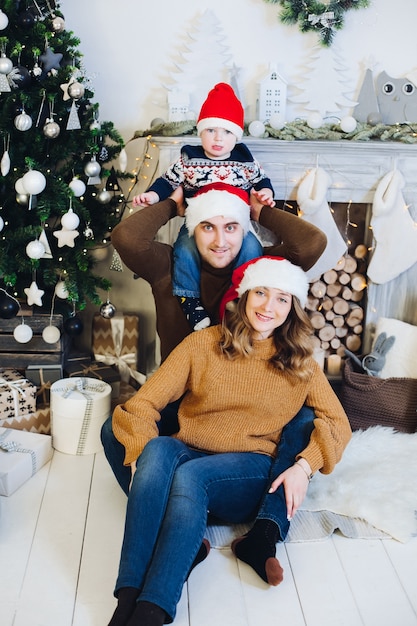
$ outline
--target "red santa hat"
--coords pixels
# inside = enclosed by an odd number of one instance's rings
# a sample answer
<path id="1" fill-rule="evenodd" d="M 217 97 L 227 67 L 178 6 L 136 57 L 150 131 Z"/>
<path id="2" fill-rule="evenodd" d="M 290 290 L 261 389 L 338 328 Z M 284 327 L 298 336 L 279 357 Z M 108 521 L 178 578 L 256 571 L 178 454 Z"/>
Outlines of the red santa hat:
<path id="1" fill-rule="evenodd" d="M 225 83 L 218 83 L 209 93 L 201 108 L 197 123 L 197 131 L 199 136 L 204 129 L 220 127 L 230 131 L 236 136 L 238 141 L 242 139 L 244 124 L 244 111 L 242 106 L 235 94 L 231 86 Z"/>
<path id="2" fill-rule="evenodd" d="M 193 235 L 195 227 L 200 223 L 213 217 L 222 216 L 229 218 L 241 225 L 245 235 L 248 231 L 250 226 L 250 218 L 249 195 L 245 190 L 223 183 L 213 183 L 203 187 L 191 198 L 187 199 L 187 208 L 185 214 L 185 222 L 190 237 Z"/>
<path id="3" fill-rule="evenodd" d="M 222 318 L 228 303 L 241 297 L 245 292 L 258 287 L 265 287 L 278 289 L 297 297 L 302 307 L 306 305 L 309 284 L 306 273 L 300 267 L 281 257 L 263 256 L 249 261 L 235 269 L 232 276 L 232 285 L 226 293 L 223 298 L 220 305 L 220 317 Z"/>

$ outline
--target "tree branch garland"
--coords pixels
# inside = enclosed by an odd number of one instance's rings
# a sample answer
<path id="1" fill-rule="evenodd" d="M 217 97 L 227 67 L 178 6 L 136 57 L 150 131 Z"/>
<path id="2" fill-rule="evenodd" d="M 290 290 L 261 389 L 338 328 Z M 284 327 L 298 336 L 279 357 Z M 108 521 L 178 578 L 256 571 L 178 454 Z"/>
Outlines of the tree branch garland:
<path id="1" fill-rule="evenodd" d="M 279 17 L 282 23 L 290 25 L 298 24 L 300 32 L 315 32 L 319 35 L 320 43 L 324 46 L 330 46 L 337 30 L 342 30 L 344 23 L 344 15 L 347 10 L 365 8 L 369 6 L 369 0 L 331 0 L 328 2 L 320 2 L 316 0 L 265 0 L 265 2 L 273 4 L 280 4 L 282 8 Z"/>
<path id="2" fill-rule="evenodd" d="M 417 143 L 417 124 L 400 123 L 392 125 L 378 124 L 373 126 L 365 123 L 358 123 L 356 129 L 349 133 L 342 131 L 339 124 L 324 124 L 318 129 L 311 129 L 305 120 L 298 119 L 288 123 L 280 130 L 274 129 L 267 124 L 262 138 L 269 138 L 290 141 L 296 140 L 349 141 L 366 141 L 377 140 L 387 142 L 391 141 L 412 144 Z M 197 135 L 195 121 L 184 121 L 161 124 L 144 131 L 136 130 L 132 139 L 149 136 L 164 136 L 168 137 L 190 135 Z M 250 136 L 246 126 L 245 135 Z"/>

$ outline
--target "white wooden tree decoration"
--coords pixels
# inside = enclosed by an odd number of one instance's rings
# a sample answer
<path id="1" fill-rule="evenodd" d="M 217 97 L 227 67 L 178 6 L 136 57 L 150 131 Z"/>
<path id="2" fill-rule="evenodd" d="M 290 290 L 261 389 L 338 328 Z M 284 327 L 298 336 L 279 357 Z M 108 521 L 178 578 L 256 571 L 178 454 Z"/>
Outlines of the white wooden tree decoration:
<path id="1" fill-rule="evenodd" d="M 286 111 L 287 89 L 287 83 L 284 79 L 278 72 L 275 66 L 271 64 L 268 72 L 258 83 L 257 106 L 257 116 L 260 121 L 268 121 L 274 116 L 279 116 L 285 120 Z"/>
<path id="2" fill-rule="evenodd" d="M 188 40 L 185 44 L 185 50 L 181 52 L 181 59 L 175 64 L 176 70 L 170 74 L 173 84 L 165 84 L 166 89 L 171 93 L 168 99 L 170 121 L 177 121 L 170 118 L 174 113 L 173 109 L 181 108 L 180 99 L 187 107 L 185 95 L 188 96 L 188 119 L 196 118 L 203 102 L 214 85 L 219 82 L 227 81 L 229 77 L 231 56 L 224 42 L 225 38 L 220 22 L 211 10 L 208 10 L 196 18 L 195 25 L 192 32 L 188 33 Z M 179 114 L 177 110 L 175 116 Z"/>
<path id="3" fill-rule="evenodd" d="M 294 85 L 301 82 L 302 94 L 288 97 L 291 102 L 303 104 L 306 110 L 317 112 L 323 117 L 334 115 L 342 117 L 342 109 L 354 107 L 357 103 L 345 96 L 349 91 L 346 86 L 347 81 L 344 75 L 346 68 L 335 46 L 328 48 L 317 46 L 313 49 L 303 73 L 301 80 L 294 81 Z"/>

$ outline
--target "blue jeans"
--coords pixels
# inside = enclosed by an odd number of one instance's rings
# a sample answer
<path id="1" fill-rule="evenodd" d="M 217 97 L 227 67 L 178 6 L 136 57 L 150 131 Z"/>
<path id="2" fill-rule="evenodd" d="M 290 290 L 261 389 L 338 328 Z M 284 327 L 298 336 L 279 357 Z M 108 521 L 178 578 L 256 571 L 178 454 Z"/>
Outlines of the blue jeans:
<path id="1" fill-rule="evenodd" d="M 122 587 L 134 587 L 140 590 L 138 599 L 152 602 L 165 610 L 171 620 L 175 618 L 176 608 L 188 573 L 205 535 L 208 511 L 217 518 L 232 523 L 241 523 L 253 519 L 258 509 L 261 498 L 269 482 L 272 459 L 267 455 L 256 453 L 231 453 L 209 454 L 191 449 L 179 440 L 161 436 L 148 442 L 138 460 L 137 467 L 129 494 L 124 535 L 118 576 L 115 592 Z"/>
<path id="2" fill-rule="evenodd" d="M 194 237 L 189 237 L 187 227 L 183 225 L 173 246 L 174 261 L 172 282 L 174 295 L 196 298 L 200 297 L 200 256 L 196 247 Z M 256 257 L 262 256 L 263 252 L 262 245 L 253 233 L 249 232 L 244 238 L 242 244 L 239 254 L 236 258 L 233 267 L 237 267 L 242 264 Z"/>
<path id="3" fill-rule="evenodd" d="M 271 468 L 270 482 L 294 463 L 298 453 L 308 445 L 314 426 L 313 422 L 315 415 L 311 408 L 304 406 L 283 430 L 280 441 L 278 445 L 276 457 Z M 112 417 L 109 417 L 103 425 L 101 432 L 101 439 L 106 457 L 117 480 L 123 491 L 128 495 L 131 475 L 130 467 L 124 466 L 125 448 L 115 437 L 112 428 Z M 286 514 L 285 499 L 282 486 L 273 494 L 265 494 L 257 517 L 274 520 L 280 527 L 282 541 L 288 532 L 289 525 Z M 169 405 L 161 412 L 161 419 L 158 425 L 160 435 L 169 435 L 178 431 L 177 411 L 181 399 Z"/>

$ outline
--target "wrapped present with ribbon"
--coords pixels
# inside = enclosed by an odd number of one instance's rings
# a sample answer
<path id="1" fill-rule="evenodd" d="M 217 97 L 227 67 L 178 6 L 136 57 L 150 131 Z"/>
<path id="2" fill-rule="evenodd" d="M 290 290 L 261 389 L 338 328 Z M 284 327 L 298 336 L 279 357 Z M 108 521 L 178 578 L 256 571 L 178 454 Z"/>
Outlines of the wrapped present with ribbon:
<path id="1" fill-rule="evenodd" d="M 120 394 L 120 383 L 121 377 L 116 366 L 89 360 L 90 361 L 78 362 L 67 362 L 64 370 L 67 377 L 85 377 L 96 378 L 104 381 L 111 385 L 112 391 L 112 398 L 117 398 Z"/>
<path id="2" fill-rule="evenodd" d="M 0 428 L 0 495 L 9 496 L 13 493 L 30 478 L 52 458 L 52 452 L 51 437 L 46 435 L 4 428 Z"/>
<path id="3" fill-rule="evenodd" d="M 15 418 L 32 413 L 36 410 L 36 398 L 37 390 L 35 385 L 26 378 L 21 375 L 19 371 L 12 369 L 0 369 L 0 419 L 8 419 Z"/>
<path id="4" fill-rule="evenodd" d="M 51 431 L 50 424 L 50 408 L 49 403 L 46 405 L 38 404 L 35 411 L 31 413 L 17 417 L 12 417 L 4 420 L 0 419 L 0 427 L 17 430 L 21 430 L 36 433 L 50 435 Z"/>
<path id="5" fill-rule="evenodd" d="M 51 396 L 50 400 L 51 418 L 52 446 L 57 450 L 68 454 L 81 455 L 92 454 L 102 450 L 100 435 L 102 425 L 111 413 L 111 386 L 106 382 L 87 377 L 73 377 L 54 382 L 51 387 Z"/>
<path id="6" fill-rule="evenodd" d="M 142 385 L 146 380 L 146 376 L 137 371 L 139 333 L 139 318 L 135 315 L 116 315 L 110 319 L 105 319 L 99 314 L 95 314 L 93 318 L 92 335 L 92 347 L 95 360 L 108 365 L 115 365 L 119 371 L 122 381 L 129 382 L 132 378 L 137 384 Z"/>
<path id="7" fill-rule="evenodd" d="M 58 365 L 28 365 L 25 371 L 25 374 L 30 381 L 37 386 L 37 405 L 45 405 L 49 404 L 50 396 L 50 388 L 52 383 L 63 378 L 63 370 L 61 365 L 57 364 Z"/>

